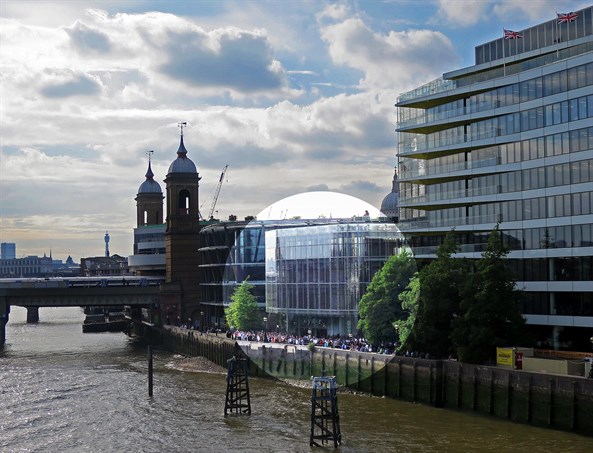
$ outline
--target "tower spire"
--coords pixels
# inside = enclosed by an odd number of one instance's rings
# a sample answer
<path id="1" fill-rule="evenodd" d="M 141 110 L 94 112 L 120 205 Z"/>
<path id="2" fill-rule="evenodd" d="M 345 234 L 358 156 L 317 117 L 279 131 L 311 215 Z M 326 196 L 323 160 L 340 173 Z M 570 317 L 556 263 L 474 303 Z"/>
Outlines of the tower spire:
<path id="1" fill-rule="evenodd" d="M 187 127 L 187 122 L 178 122 L 178 128 L 179 126 L 181 131 L 180 134 L 180 144 L 177 153 L 178 156 L 184 158 L 186 157 L 187 151 L 185 148 L 183 141 L 183 131 L 184 127 Z"/>
<path id="2" fill-rule="evenodd" d="M 148 155 L 148 161 L 149 159 L 147 172 L 145 176 L 148 180 L 152 180 L 154 176 L 154 175 L 151 169 L 151 155 L 155 152 L 152 150 L 150 150 L 145 153 Z"/>
<path id="3" fill-rule="evenodd" d="M 398 170 L 396 165 L 395 167 L 394 176 L 392 182 L 392 192 L 397 193 L 399 193 L 399 187 L 397 182 L 398 176 Z"/>

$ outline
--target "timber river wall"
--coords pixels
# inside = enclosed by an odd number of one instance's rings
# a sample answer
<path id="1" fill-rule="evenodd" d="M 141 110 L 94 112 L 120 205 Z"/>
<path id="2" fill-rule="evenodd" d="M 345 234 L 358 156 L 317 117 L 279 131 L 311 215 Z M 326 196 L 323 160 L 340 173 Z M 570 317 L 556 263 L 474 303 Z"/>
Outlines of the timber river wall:
<path id="1" fill-rule="evenodd" d="M 469 411 L 531 425 L 569 431 L 593 437 L 593 380 L 579 377 L 527 372 L 496 367 L 481 366 L 445 360 L 433 360 L 317 347 L 313 349 L 288 345 L 250 343 L 241 349 L 249 357 L 249 375 L 255 377 L 310 381 L 311 376 L 335 376 L 339 385 L 355 391 L 448 409 Z M 167 326 L 160 331 L 160 339 L 165 349 L 189 356 L 201 356 L 225 368 L 229 359 L 238 354 L 235 341 L 222 334 L 211 334 Z"/>

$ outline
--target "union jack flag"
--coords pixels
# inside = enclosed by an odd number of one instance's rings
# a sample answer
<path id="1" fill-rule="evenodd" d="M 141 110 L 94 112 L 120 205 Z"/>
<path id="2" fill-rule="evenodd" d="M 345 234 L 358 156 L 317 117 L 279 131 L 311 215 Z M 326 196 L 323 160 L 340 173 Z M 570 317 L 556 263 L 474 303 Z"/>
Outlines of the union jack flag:
<path id="1" fill-rule="evenodd" d="M 510 30 L 504 29 L 504 38 L 507 39 L 514 39 L 523 38 L 523 35 L 518 32 Z"/>
<path id="2" fill-rule="evenodd" d="M 578 14 L 577 14 L 573 12 L 568 12 L 570 13 L 557 13 L 557 20 L 558 24 L 569 23 L 576 20 L 578 18 Z"/>

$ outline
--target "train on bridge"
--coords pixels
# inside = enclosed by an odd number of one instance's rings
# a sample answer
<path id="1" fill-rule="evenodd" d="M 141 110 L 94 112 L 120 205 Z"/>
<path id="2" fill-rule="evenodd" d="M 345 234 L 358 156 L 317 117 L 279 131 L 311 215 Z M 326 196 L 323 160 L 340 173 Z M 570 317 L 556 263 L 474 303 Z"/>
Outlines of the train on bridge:
<path id="1" fill-rule="evenodd" d="M 92 277 L 13 278 L 0 278 L 0 347 L 5 343 L 5 326 L 8 321 L 11 305 L 25 307 L 27 311 L 27 323 L 35 323 L 39 321 L 39 307 L 64 307 L 71 306 L 104 308 L 108 310 L 116 307 L 120 311 L 127 307 L 134 318 L 151 324 L 155 322 L 160 300 L 160 285 L 166 281 L 161 277 L 109 276 Z"/>
<path id="2" fill-rule="evenodd" d="M 101 287 L 115 287 L 130 286 L 135 287 L 158 286 L 166 280 L 161 277 L 112 276 L 102 276 L 100 277 L 72 277 L 32 278 L 0 278 L 0 288 L 78 288 Z"/>

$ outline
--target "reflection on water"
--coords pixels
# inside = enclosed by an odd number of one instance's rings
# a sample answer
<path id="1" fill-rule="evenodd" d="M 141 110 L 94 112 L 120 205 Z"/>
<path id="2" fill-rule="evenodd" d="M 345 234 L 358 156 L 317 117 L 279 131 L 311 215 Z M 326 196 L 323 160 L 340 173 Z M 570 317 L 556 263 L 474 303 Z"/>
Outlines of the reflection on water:
<path id="1" fill-rule="evenodd" d="M 184 358 L 161 350 L 155 352 L 154 398 L 147 398 L 147 363 L 145 347 L 119 333 L 82 334 L 81 324 L 84 317 L 80 309 L 41 309 L 39 325 L 26 325 L 24 309 L 13 307 L 7 330 L 7 344 L 0 357 L 0 451 L 119 451 L 290 452 L 326 451 L 309 447 L 310 413 L 310 389 L 294 387 L 275 381 L 250 379 L 252 415 L 223 417 L 226 383 L 224 373 L 183 372 Z M 342 393 L 338 396 L 343 444 L 340 452 L 507 452 L 531 449 L 538 452 L 593 452 L 593 440 L 572 434 L 530 427 L 475 415 L 438 409 L 388 399 Z"/>

